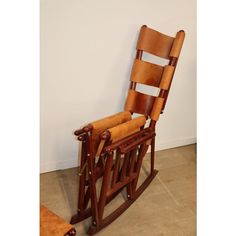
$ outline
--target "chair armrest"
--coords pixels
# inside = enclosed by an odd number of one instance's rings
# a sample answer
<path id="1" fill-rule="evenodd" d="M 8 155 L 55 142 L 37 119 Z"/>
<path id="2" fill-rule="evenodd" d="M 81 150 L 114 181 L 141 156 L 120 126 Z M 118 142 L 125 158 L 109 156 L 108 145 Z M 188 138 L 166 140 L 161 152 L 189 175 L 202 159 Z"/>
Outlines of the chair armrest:
<path id="1" fill-rule="evenodd" d="M 82 128 L 75 131 L 74 130 L 74 135 L 77 136 L 82 135 L 80 134 L 86 133 L 92 130 L 93 126 L 92 128 L 91 124 L 89 124 L 87 125 Z"/>
<path id="2" fill-rule="evenodd" d="M 137 117 L 131 120 L 116 126 L 112 128 L 108 129 L 108 131 L 110 134 L 110 138 L 112 141 L 113 142 L 117 141 L 134 133 L 135 133 L 140 130 L 140 128 L 144 126 L 146 122 L 146 117 L 144 116 L 139 116 L 141 117 Z"/>
<path id="3" fill-rule="evenodd" d="M 82 128 L 75 131 L 74 133 L 77 137 L 78 136 L 82 134 L 93 130 L 97 133 L 100 133 L 107 129 L 111 128 L 115 126 L 125 122 L 131 120 L 131 113 L 126 111 L 122 112 L 120 112 L 115 114 L 111 116 L 106 117 L 92 122 Z"/>

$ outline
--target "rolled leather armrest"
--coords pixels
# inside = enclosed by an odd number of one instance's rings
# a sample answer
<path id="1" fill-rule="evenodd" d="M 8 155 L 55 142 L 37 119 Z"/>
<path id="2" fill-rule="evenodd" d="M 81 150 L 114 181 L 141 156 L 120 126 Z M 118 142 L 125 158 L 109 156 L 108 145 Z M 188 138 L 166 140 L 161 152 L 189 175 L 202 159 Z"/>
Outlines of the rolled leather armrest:
<path id="1" fill-rule="evenodd" d="M 135 118 L 126 122 L 109 129 L 107 130 L 110 132 L 111 136 L 111 140 L 114 142 L 130 135 L 140 130 L 141 127 L 145 125 L 146 121 L 146 117 L 145 116 L 142 116 Z"/>
<path id="2" fill-rule="evenodd" d="M 85 126 L 81 129 L 74 132 L 75 135 L 79 135 L 83 133 L 83 132 L 87 132 L 91 131 L 91 140 L 90 138 L 91 144 L 91 153 L 92 151 L 93 155 L 96 155 L 98 147 L 99 147 L 100 139 L 99 135 L 106 130 L 123 123 L 132 119 L 131 114 L 129 111 L 123 111 L 107 117 L 94 121 Z"/>

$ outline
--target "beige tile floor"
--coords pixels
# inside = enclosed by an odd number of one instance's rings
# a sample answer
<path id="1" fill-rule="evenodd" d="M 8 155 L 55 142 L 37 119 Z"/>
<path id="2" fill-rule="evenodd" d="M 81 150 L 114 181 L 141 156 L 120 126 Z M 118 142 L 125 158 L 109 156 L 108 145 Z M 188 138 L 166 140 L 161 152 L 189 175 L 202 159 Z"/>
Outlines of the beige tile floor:
<path id="1" fill-rule="evenodd" d="M 192 236 L 196 235 L 196 144 L 156 152 L 156 167 L 159 171 L 157 176 L 145 191 L 130 208 L 115 221 L 96 235 L 100 236 L 105 236 L 109 235 L 118 236 L 139 236 L 143 235 L 148 236 Z M 69 222 L 71 216 L 76 212 L 77 205 L 78 183 L 77 168 L 70 169 L 41 174 L 40 190 L 41 203 Z M 86 230 L 90 223 L 90 218 L 75 225 L 78 236 L 86 235 Z M 123 201 L 122 193 L 108 205 L 105 214 L 109 212 Z M 144 178 L 146 170 L 149 170 L 149 159 L 147 154 L 143 166 L 142 175 Z"/>

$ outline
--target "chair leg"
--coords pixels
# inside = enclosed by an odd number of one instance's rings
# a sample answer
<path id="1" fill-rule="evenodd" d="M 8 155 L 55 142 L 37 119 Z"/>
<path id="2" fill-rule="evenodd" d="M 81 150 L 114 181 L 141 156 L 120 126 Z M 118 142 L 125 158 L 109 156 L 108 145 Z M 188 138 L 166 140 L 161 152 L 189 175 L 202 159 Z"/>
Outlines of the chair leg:
<path id="1" fill-rule="evenodd" d="M 151 167 L 150 172 L 153 173 L 154 169 L 155 154 L 155 138 L 153 138 L 151 144 L 151 166 L 150 164 Z"/>
<path id="2" fill-rule="evenodd" d="M 86 135 L 87 151 L 87 156 L 88 162 L 87 160 L 88 165 L 89 177 L 90 195 L 91 204 L 92 222 L 93 225 L 97 225 L 99 223 L 98 208 L 96 190 L 96 182 L 95 169 L 95 165 L 94 158 L 95 157 L 91 156 L 89 137 L 90 136 Z"/>
<path id="3" fill-rule="evenodd" d="M 82 168 L 87 162 L 88 176 L 88 183 L 87 181 L 88 187 L 86 191 L 85 190 L 85 170 L 83 170 L 80 176 L 79 197 L 78 206 L 78 210 L 77 214 L 73 215 L 71 219 L 70 223 L 73 224 L 77 223 L 85 219 L 90 216 L 92 216 L 92 223 L 95 225 L 99 222 L 98 217 L 98 207 L 96 191 L 96 182 L 97 178 L 96 173 L 96 168 L 93 156 L 92 155 L 91 156 L 89 135 L 86 133 L 84 136 L 82 147 L 81 166 Z M 91 202 L 91 208 L 87 209 L 86 209 L 89 199 Z"/>
<path id="4" fill-rule="evenodd" d="M 137 149 L 139 148 L 134 148 L 136 149 L 132 150 L 131 154 L 131 158 L 130 163 L 129 172 L 128 174 L 130 177 L 133 172 L 134 174 L 134 168 L 137 156 Z M 133 186 L 132 182 L 133 184 L 133 181 L 127 185 L 127 197 L 132 199 L 133 197 L 134 192 L 132 186 Z"/>
<path id="5" fill-rule="evenodd" d="M 154 164 L 155 144 L 154 139 L 152 139 L 151 146 L 151 172 L 142 184 L 137 188 L 138 181 L 144 157 L 150 145 L 145 142 L 133 148 L 134 149 L 122 153 L 126 156 L 121 167 L 120 158 L 121 156 L 120 149 L 116 149 L 115 161 L 113 164 L 114 152 L 106 153 L 105 162 L 105 167 L 101 168 L 94 161 L 94 159 L 90 154 L 89 140 L 87 136 L 86 145 L 86 151 L 84 155 L 86 161 L 89 174 L 88 177 L 88 182 L 81 180 L 82 186 L 85 182 L 89 185 L 86 191 L 84 186 L 80 187 L 80 193 L 82 196 L 79 201 L 79 206 L 83 206 L 82 211 L 72 217 L 71 222 L 73 224 L 92 216 L 92 224 L 87 231 L 88 235 L 92 235 L 96 233 L 112 222 L 118 217 L 138 198 L 151 182 L 157 174 L 157 170 L 154 169 Z M 103 218 L 105 206 L 107 204 L 119 194 L 126 186 L 127 190 L 127 198 L 125 202 L 110 214 Z M 97 202 L 96 187 L 96 180 L 102 176 L 103 176 L 100 196 Z M 91 201 L 91 207 L 87 209 L 87 205 L 89 200 Z"/>
<path id="6" fill-rule="evenodd" d="M 106 161 L 104 175 L 101 190 L 99 202 L 99 214 L 98 216 L 100 221 L 102 219 L 105 205 L 106 203 L 107 196 L 107 192 L 109 185 L 110 177 L 112 168 L 113 160 L 113 153 L 110 153 L 107 157 Z"/>
<path id="7" fill-rule="evenodd" d="M 85 167 L 87 159 L 86 154 L 86 144 L 83 140 L 82 145 L 82 151 L 80 167 L 79 180 L 79 193 L 78 200 L 79 198 L 78 205 L 78 212 L 79 212 L 83 211 L 84 207 L 85 188 L 85 183 L 86 167 Z"/>
<path id="8" fill-rule="evenodd" d="M 99 226 L 96 227 L 92 226 L 88 229 L 87 234 L 89 235 L 93 235 L 98 232 L 111 223 L 116 219 L 132 205 L 136 200 L 144 191 L 149 185 L 157 174 L 159 172 L 156 170 L 154 170 L 146 179 L 140 186 L 136 191 L 133 198 L 131 199 L 126 200 L 123 204 L 100 222 Z"/>
<path id="9" fill-rule="evenodd" d="M 148 149 L 148 146 L 150 146 L 146 144 L 142 144 L 141 147 L 138 157 L 136 168 L 136 171 L 137 175 L 133 183 L 133 191 L 135 191 L 137 186 L 140 172 L 143 160 L 144 157 Z"/>
<path id="10" fill-rule="evenodd" d="M 117 181 L 120 167 L 121 154 L 118 152 L 117 154 L 116 152 L 116 156 L 113 172 L 112 178 L 111 185 L 112 189 Z"/>
<path id="11" fill-rule="evenodd" d="M 89 181 L 90 180 L 85 180 L 85 176 L 84 177 L 84 183 L 87 183 L 88 186 L 85 192 L 82 191 L 86 189 L 81 187 L 83 186 L 79 186 L 79 194 L 78 200 L 79 198 L 78 205 L 78 210 L 77 214 L 73 215 L 71 218 L 70 222 L 71 224 L 75 224 L 91 216 L 92 216 L 92 211 L 90 206 L 90 208 L 86 208 L 88 207 L 89 200 L 91 200 L 91 190 L 90 192 L 91 185 Z M 97 163 L 95 168 L 94 169 L 96 170 L 94 180 L 96 186 L 96 181 L 101 177 L 103 176 L 104 169 L 101 169 L 101 167 L 99 163 Z M 114 194 L 106 199 L 106 204 L 107 204 L 119 193 L 115 194 L 117 193 Z M 86 162 L 88 163 L 86 152 L 85 151 Z M 83 181 L 80 181 L 81 185 L 83 185 Z M 81 172 L 85 175 L 85 170 L 84 168 L 84 172 Z M 83 156 L 83 152 L 82 150 L 82 154 Z M 86 145 L 86 144 L 87 143 L 83 144 Z M 86 150 L 87 146 L 85 149 Z M 82 155 L 81 158 L 82 160 Z M 91 174 L 93 173 L 92 171 Z M 83 202 L 83 207 L 82 205 Z"/>

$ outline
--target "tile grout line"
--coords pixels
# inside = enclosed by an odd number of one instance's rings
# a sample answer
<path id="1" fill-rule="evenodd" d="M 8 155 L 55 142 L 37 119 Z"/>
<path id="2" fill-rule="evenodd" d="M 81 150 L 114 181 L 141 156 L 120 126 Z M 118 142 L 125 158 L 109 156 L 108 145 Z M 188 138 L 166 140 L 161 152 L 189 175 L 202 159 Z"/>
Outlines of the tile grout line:
<path id="1" fill-rule="evenodd" d="M 67 205 L 68 209 L 72 209 L 70 207 L 70 202 L 68 197 L 66 193 L 66 190 L 65 190 L 63 177 L 60 177 L 59 175 L 58 180 L 61 191 L 62 194 L 65 201 Z"/>
<path id="2" fill-rule="evenodd" d="M 175 198 L 174 196 L 168 188 L 160 178 L 161 177 L 157 176 L 158 179 L 164 188 L 172 199 L 176 204 L 177 205 L 179 206 L 180 204 Z"/>

